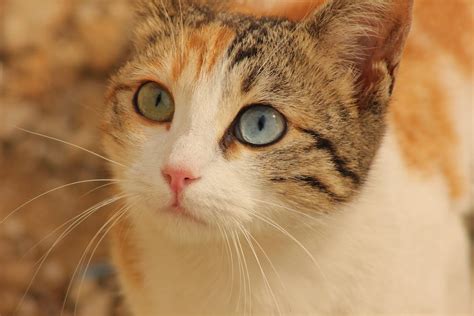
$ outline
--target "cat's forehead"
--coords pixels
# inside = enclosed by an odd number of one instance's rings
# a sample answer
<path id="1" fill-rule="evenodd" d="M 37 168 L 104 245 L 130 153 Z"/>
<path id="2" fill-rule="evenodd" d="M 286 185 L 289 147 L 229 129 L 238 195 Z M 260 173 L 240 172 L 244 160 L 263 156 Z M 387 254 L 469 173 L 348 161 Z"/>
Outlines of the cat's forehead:
<path id="1" fill-rule="evenodd" d="M 298 23 L 283 17 L 275 16 L 262 16 L 250 14 L 243 14 L 230 9 L 212 8 L 206 5 L 192 4 L 188 4 L 175 12 L 163 9 L 156 11 L 149 10 L 143 11 L 138 20 L 137 26 L 139 38 L 146 38 L 149 42 L 160 37 L 171 37 L 176 36 L 178 32 L 184 31 L 188 29 L 200 29 L 206 26 L 213 25 L 229 28 L 242 35 L 245 33 L 251 36 L 260 35 L 260 37 L 270 30 L 284 32 L 293 29 Z"/>
<path id="2" fill-rule="evenodd" d="M 212 67 L 215 63 L 218 55 L 231 59 L 230 68 L 249 58 L 268 55 L 268 51 L 282 50 L 291 46 L 291 39 L 297 32 L 298 24 L 287 19 L 276 17 L 259 17 L 224 11 L 213 11 L 209 7 L 201 5 L 191 5 L 181 9 L 179 14 L 170 15 L 165 13 L 165 17 L 151 14 L 138 23 L 136 41 L 137 51 L 142 54 L 145 50 L 149 55 L 163 57 L 163 53 L 171 50 L 184 56 L 191 50 L 200 50 L 213 56 L 203 56 L 203 58 L 209 57 Z M 281 53 L 275 56 L 285 57 Z"/>
<path id="3" fill-rule="evenodd" d="M 259 18 L 235 13 L 223 12 L 215 13 L 199 6 L 191 6 L 178 15 L 168 17 L 164 22 L 162 17 L 151 16 L 140 23 L 138 29 L 138 37 L 146 40 L 142 43 L 138 42 L 136 56 L 122 74 L 126 77 L 132 77 L 136 80 L 143 81 L 148 80 L 160 82 L 172 92 L 194 100 L 203 95 L 215 95 L 217 89 L 228 99 L 241 99 L 241 106 L 245 106 L 246 98 L 252 103 L 271 102 L 281 94 L 289 95 L 288 89 L 281 89 L 284 84 L 290 82 L 287 64 L 291 58 L 293 63 L 303 62 L 305 58 L 298 49 L 298 41 L 294 38 L 298 32 L 296 23 L 283 18 L 273 17 L 263 17 Z M 207 94 L 203 91 L 213 92 Z"/>

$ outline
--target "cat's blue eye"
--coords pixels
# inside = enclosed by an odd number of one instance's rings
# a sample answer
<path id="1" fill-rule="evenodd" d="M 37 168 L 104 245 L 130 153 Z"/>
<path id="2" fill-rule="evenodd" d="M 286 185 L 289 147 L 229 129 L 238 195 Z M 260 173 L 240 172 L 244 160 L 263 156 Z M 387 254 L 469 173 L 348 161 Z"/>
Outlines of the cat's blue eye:
<path id="1" fill-rule="evenodd" d="M 282 114 L 269 105 L 255 105 L 249 107 L 240 115 L 236 125 L 235 135 L 241 142 L 256 146 L 265 146 L 273 144 L 282 138 L 286 131 L 286 121 Z"/>
<path id="2" fill-rule="evenodd" d="M 135 97 L 135 106 L 140 114 L 151 120 L 159 122 L 171 122 L 173 118 L 175 109 L 174 102 L 169 92 L 157 83 L 153 82 L 147 82 L 140 87 Z"/>

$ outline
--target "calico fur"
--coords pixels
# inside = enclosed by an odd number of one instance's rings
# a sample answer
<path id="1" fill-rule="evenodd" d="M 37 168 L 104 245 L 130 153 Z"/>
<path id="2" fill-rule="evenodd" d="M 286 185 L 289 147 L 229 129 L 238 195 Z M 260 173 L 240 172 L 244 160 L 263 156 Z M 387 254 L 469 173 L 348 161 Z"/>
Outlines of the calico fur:
<path id="1" fill-rule="evenodd" d="M 407 314 L 466 315 L 470 314 L 468 248 L 459 212 L 468 206 L 469 125 L 464 114 L 470 112 L 469 96 L 473 81 L 456 53 L 438 44 L 439 53 L 430 54 L 436 32 L 416 19 L 417 13 L 430 3 L 424 2 L 415 7 L 414 33 L 403 60 L 402 55 L 412 18 L 412 1 L 345 1 L 266 2 L 258 6 L 242 2 L 157 0 L 139 2 L 134 55 L 112 80 L 108 96 L 103 139 L 110 157 L 128 167 L 112 167 L 115 175 L 126 180 L 120 189 L 129 195 L 130 211 L 114 233 L 112 249 L 127 300 L 136 315 L 222 315 L 243 314 L 266 315 L 403 315 Z M 239 143 L 232 134 L 232 124 L 243 107 L 253 104 L 271 104 L 288 119 L 288 132 L 281 141 L 268 147 L 252 148 Z M 157 81 L 171 91 L 177 107 L 171 124 L 157 124 L 138 115 L 131 102 L 138 87 L 148 81 Z M 169 164 L 199 171 L 202 178 L 183 193 L 183 205 L 204 225 L 163 212 L 172 197 L 160 170 Z"/>

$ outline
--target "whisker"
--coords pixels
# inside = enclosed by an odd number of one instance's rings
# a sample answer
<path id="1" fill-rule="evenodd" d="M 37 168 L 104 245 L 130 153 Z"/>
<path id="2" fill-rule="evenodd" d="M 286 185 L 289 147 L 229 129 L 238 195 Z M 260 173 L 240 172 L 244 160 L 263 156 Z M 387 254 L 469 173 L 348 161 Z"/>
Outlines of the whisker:
<path id="1" fill-rule="evenodd" d="M 251 233 L 251 232 L 247 230 L 248 236 L 253 240 L 264 256 L 268 262 L 273 271 L 279 280 L 280 283 L 282 287 L 285 291 L 287 291 L 286 287 L 280 275 L 276 269 L 273 263 L 268 255 L 261 245 L 257 240 Z"/>
<path id="2" fill-rule="evenodd" d="M 90 180 L 86 180 L 78 181 L 60 186 L 47 191 L 41 194 L 22 204 L 15 209 L 0 221 L 0 225 L 4 223 L 6 221 L 12 216 L 24 207 L 28 205 L 42 197 L 46 195 L 62 189 L 70 187 L 75 185 L 88 183 L 101 182 L 114 182 L 119 181 L 121 180 L 111 179 L 94 179 Z"/>
<path id="3" fill-rule="evenodd" d="M 69 142 L 61 139 L 43 134 L 18 127 L 14 127 L 17 129 L 27 133 L 45 138 L 51 140 L 64 144 L 65 144 L 88 153 L 92 155 L 102 159 L 106 161 L 117 165 L 126 168 L 127 166 L 115 161 L 97 153 L 78 145 Z"/>
<path id="4" fill-rule="evenodd" d="M 321 272 L 322 270 L 319 264 L 311 253 L 301 242 L 285 229 L 280 225 L 267 217 L 264 216 L 255 212 L 253 212 L 253 216 L 258 219 L 259 219 L 264 222 L 278 230 L 280 232 L 288 237 L 300 247 L 306 254 L 311 260 L 313 263 L 319 270 Z"/>
<path id="5" fill-rule="evenodd" d="M 247 303 L 246 301 L 247 295 L 246 297 L 245 277 L 243 271 L 243 265 L 241 255 L 238 249 L 236 239 L 236 235 L 235 231 L 232 231 L 231 234 L 232 239 L 232 243 L 236 252 L 238 266 L 239 268 L 239 293 L 237 305 L 238 309 L 240 309 L 241 300 L 243 295 L 244 306 L 244 310 L 243 311 L 245 315 Z"/>
<path id="6" fill-rule="evenodd" d="M 225 263 L 229 258 L 228 250 L 226 249 L 225 244 L 224 242 L 218 242 L 219 246 L 220 259 Z M 224 235 L 222 225 L 217 222 L 216 221 L 216 226 L 220 236 L 220 240 L 224 241 Z"/>
<path id="7" fill-rule="evenodd" d="M 117 183 L 107 183 L 109 184 L 104 184 L 97 187 L 85 193 L 78 198 L 82 198 L 91 194 L 92 193 L 102 189 L 113 185 Z M 125 180 L 117 180 L 117 182 L 125 182 Z"/>
<path id="8" fill-rule="evenodd" d="M 234 264 L 233 253 L 229 240 L 228 235 L 225 229 L 222 229 L 226 245 L 229 253 L 231 268 L 231 283 L 230 298 L 232 298 L 233 291 L 234 287 Z"/>
<path id="9" fill-rule="evenodd" d="M 244 284 L 248 289 L 248 297 L 249 301 L 248 302 L 248 306 L 249 314 L 253 313 L 252 312 L 252 303 L 251 284 L 250 278 L 249 267 L 247 261 L 242 245 L 241 241 L 238 234 L 236 234 L 237 242 L 237 244 L 243 260 L 243 266 L 245 269 L 247 283 L 246 286 L 244 282 Z"/>
<path id="10" fill-rule="evenodd" d="M 78 226 L 94 213 L 100 209 L 104 207 L 129 196 L 129 195 L 124 194 L 119 196 L 115 196 L 106 200 L 102 201 L 88 209 L 79 216 L 77 220 L 64 231 L 61 234 L 53 244 L 50 249 L 46 254 L 41 257 L 37 264 L 41 263 L 49 254 L 58 243 L 59 243 L 66 237 Z"/>
<path id="11" fill-rule="evenodd" d="M 300 241 L 284 228 L 280 225 L 271 219 L 261 214 L 258 214 L 254 211 L 252 211 L 254 217 L 266 223 L 274 228 L 291 239 L 296 245 L 298 245 L 309 258 L 310 259 L 321 276 L 326 285 L 330 284 L 329 283 L 327 277 L 324 272 L 321 266 L 311 253 Z"/>
<path id="12" fill-rule="evenodd" d="M 259 259 L 252 242 L 248 236 L 248 232 L 242 225 L 237 222 L 236 223 L 236 224 L 238 228 L 239 229 L 246 240 L 256 260 L 258 266 L 263 278 L 265 284 L 277 308 L 279 315 L 282 315 L 281 310 L 273 290 L 272 289 L 267 277 L 265 273 L 262 265 Z"/>
<path id="13" fill-rule="evenodd" d="M 104 203 L 104 201 L 98 203 L 93 206 L 88 208 L 59 226 L 55 228 L 52 232 L 49 233 L 34 245 L 25 252 L 22 256 L 24 258 L 33 250 L 45 241 L 55 234 L 61 229 L 67 225 L 75 221 L 80 217 L 87 215 L 84 213 L 88 213 L 94 210 L 92 208 L 98 207 L 100 203 Z"/>
<path id="14" fill-rule="evenodd" d="M 84 212 L 60 235 L 48 250 L 39 260 L 37 263 L 38 266 L 29 283 L 18 305 L 17 306 L 16 311 L 21 306 L 25 299 L 32 285 L 41 269 L 42 266 L 48 257 L 57 245 L 71 232 L 91 215 L 99 209 L 115 202 L 127 196 L 117 196 L 96 204 Z"/>
<path id="15" fill-rule="evenodd" d="M 219 250 L 220 258 L 224 261 L 225 261 L 227 257 L 228 260 L 228 254 L 224 246 L 224 243 L 219 242 Z M 224 236 L 222 227 L 217 221 L 216 223 L 217 231 L 218 231 L 220 236 L 220 240 L 224 240 Z"/>
<path id="16" fill-rule="evenodd" d="M 264 204 L 271 206 L 273 206 L 281 210 L 285 210 L 289 212 L 291 214 L 295 214 L 303 216 L 322 225 L 327 226 L 327 223 L 322 220 L 304 212 L 278 204 L 259 199 L 251 198 L 251 200 Z"/>
<path id="17" fill-rule="evenodd" d="M 90 255 L 87 262 L 86 266 L 84 270 L 83 276 L 79 285 L 77 296 L 79 298 L 82 290 L 84 279 L 85 281 L 85 274 L 89 267 L 95 253 L 103 240 L 114 226 L 123 218 L 123 216 L 133 207 L 125 205 L 116 212 L 110 219 L 105 222 L 93 237 L 87 246 L 77 265 L 71 278 L 64 298 L 62 307 L 61 314 L 62 315 L 66 307 L 67 299 L 72 288 L 73 282 L 79 270 L 79 268 L 85 259 L 86 255 L 100 234 L 106 229 L 102 236 L 100 237 Z M 77 299 L 74 307 L 74 311 L 73 315 L 76 315 L 77 311 Z"/>

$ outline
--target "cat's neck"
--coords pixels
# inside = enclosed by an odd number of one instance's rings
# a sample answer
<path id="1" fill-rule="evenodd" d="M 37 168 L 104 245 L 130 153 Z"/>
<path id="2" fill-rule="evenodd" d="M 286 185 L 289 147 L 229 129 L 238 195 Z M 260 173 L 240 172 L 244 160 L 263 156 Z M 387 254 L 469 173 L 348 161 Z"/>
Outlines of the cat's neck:
<path id="1" fill-rule="evenodd" d="M 281 297 L 292 292 L 292 300 L 303 299 L 293 288 L 310 289 L 312 284 L 326 284 L 323 271 L 329 267 L 323 267 L 314 254 L 319 252 L 313 235 L 318 233 L 307 231 L 287 231 L 291 238 L 276 231 L 274 236 L 256 234 L 249 237 L 240 236 L 210 243 L 183 244 L 169 239 L 165 236 L 159 239 L 151 229 L 150 231 L 140 231 L 147 256 L 143 264 L 148 279 L 158 280 L 165 289 L 154 296 L 162 298 L 155 302 L 164 313 L 176 311 L 176 302 L 171 299 L 187 293 L 186 300 L 180 301 L 180 310 L 185 313 L 197 310 L 207 310 L 206 305 L 212 304 L 214 313 L 229 315 L 229 306 L 241 306 L 235 313 L 240 314 L 250 311 L 266 310 L 266 306 L 276 306 L 275 299 L 281 304 L 285 304 Z M 156 290 L 156 283 L 150 287 L 150 291 Z M 319 289 L 312 289 L 313 293 L 318 293 Z M 322 285 L 320 296 L 324 294 Z M 288 287 L 293 289 L 287 292 Z M 303 283 L 302 276 L 306 279 Z"/>

